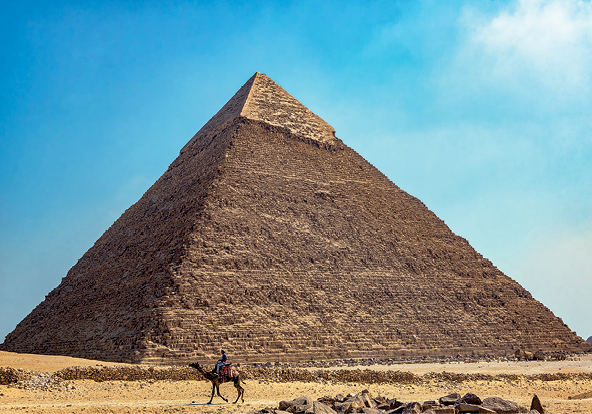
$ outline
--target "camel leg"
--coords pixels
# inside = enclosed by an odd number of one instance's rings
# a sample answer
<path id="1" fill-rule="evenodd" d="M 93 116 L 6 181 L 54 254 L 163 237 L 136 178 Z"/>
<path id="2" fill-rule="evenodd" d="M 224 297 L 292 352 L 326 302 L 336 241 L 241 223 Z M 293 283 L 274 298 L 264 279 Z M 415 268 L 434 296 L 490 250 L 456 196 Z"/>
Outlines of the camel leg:
<path id="1" fill-rule="evenodd" d="M 211 398 L 209 402 L 206 404 L 211 404 L 215 393 L 216 386 L 212 381 L 212 391 Z"/>
<path id="2" fill-rule="evenodd" d="M 238 393 L 237 398 L 233 404 L 235 404 L 238 402 L 239 398 L 242 398 L 242 402 L 244 403 L 244 397 L 243 399 L 244 390 L 240 385 L 240 380 L 234 382 L 234 385 L 237 390 Z"/>
<path id="3" fill-rule="evenodd" d="M 221 384 L 217 384 L 216 389 L 217 387 L 217 395 L 221 397 L 225 402 L 227 402 L 229 401 L 220 394 L 219 385 Z"/>

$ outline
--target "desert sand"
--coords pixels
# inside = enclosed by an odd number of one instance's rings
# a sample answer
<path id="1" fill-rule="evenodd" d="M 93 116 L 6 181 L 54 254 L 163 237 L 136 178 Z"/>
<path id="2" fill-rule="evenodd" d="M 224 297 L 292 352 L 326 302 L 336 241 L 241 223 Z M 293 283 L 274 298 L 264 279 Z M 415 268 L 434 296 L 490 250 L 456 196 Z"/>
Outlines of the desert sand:
<path id="1" fill-rule="evenodd" d="M 591 377 L 550 381 L 534 380 L 527 376 L 546 373 L 588 374 L 592 372 L 592 355 L 585 355 L 564 361 L 451 363 L 402 364 L 398 365 L 359 367 L 365 369 L 409 371 L 419 376 L 431 372 L 477 373 L 494 375 L 507 374 L 520 374 L 519 380 L 512 380 L 501 377 L 488 381 L 467 381 L 460 383 L 438 380 L 424 381 L 420 384 L 371 384 L 349 383 L 345 384 L 293 382 L 289 383 L 278 383 L 255 380 L 245 380 L 245 402 L 235 405 L 225 403 L 216 396 L 212 405 L 207 405 L 211 391 L 211 383 L 204 381 L 115 381 L 97 382 L 89 380 L 66 381 L 64 390 L 19 389 L 13 386 L 0 385 L 0 413 L 239 413 L 267 407 L 277 408 L 278 402 L 309 394 L 314 398 L 341 393 L 358 393 L 367 388 L 373 396 L 380 395 L 409 402 L 433 400 L 452 392 L 464 393 L 471 392 L 482 398 L 495 396 L 514 401 L 528 408 L 534 394 L 538 395 L 546 411 L 552 413 L 592 413 L 592 398 L 568 399 L 575 396 L 587 393 L 592 397 L 592 381 Z M 117 364 L 66 357 L 19 354 L 0 352 L 0 366 L 49 373 L 71 366 L 112 366 Z M 236 397 L 236 391 L 231 383 L 221 385 L 221 393 L 232 402 Z"/>

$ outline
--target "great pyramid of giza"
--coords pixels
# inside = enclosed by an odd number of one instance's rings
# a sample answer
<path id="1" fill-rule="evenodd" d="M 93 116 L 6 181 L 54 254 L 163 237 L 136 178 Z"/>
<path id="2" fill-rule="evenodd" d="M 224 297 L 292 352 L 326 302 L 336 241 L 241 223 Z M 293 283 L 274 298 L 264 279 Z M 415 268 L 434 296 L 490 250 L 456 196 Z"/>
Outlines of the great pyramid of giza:
<path id="1" fill-rule="evenodd" d="M 334 129 L 266 76 L 257 72 L 203 128 L 190 140 L 160 179 L 97 240 L 56 287 L 7 337 L 1 348 L 8 351 L 66 355 L 104 360 L 168 364 L 212 359 L 223 347 L 234 361 L 293 361 L 313 359 L 466 354 L 501 354 L 519 348 L 544 351 L 579 350 L 586 344 L 555 315 L 443 224 L 421 201 L 405 192 L 335 136 Z"/>

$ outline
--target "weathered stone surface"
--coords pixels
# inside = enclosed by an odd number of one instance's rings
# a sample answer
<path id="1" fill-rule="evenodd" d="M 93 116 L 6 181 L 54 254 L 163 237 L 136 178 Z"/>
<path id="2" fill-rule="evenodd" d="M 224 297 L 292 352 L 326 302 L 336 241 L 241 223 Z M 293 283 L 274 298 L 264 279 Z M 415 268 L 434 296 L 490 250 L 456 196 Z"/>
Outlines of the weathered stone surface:
<path id="1" fill-rule="evenodd" d="M 515 357 L 518 359 L 528 360 L 532 360 L 534 357 L 533 353 L 528 351 L 520 350 L 522 349 L 517 349 L 515 352 Z"/>
<path id="2" fill-rule="evenodd" d="M 405 405 L 403 411 L 402 409 L 402 414 L 418 414 L 422 413 L 421 404 L 417 402 L 412 402 Z"/>
<path id="3" fill-rule="evenodd" d="M 306 396 L 302 396 L 290 401 L 286 400 L 279 402 L 278 407 L 281 410 L 287 411 L 292 413 L 297 412 L 305 412 L 313 410 L 313 398 L 307 395 Z"/>
<path id="4" fill-rule="evenodd" d="M 518 405 L 518 404 L 512 401 L 503 399 L 498 397 L 488 397 L 483 400 L 482 406 L 486 408 L 496 412 L 500 414 L 523 413 L 527 411 L 527 409 Z"/>
<path id="5" fill-rule="evenodd" d="M 462 402 L 455 405 L 457 412 L 462 413 L 471 413 L 492 414 L 496 414 L 496 412 L 476 404 L 471 404 Z"/>
<path id="6" fill-rule="evenodd" d="M 336 411 L 331 408 L 330 406 L 319 401 L 314 401 L 312 405 L 312 410 L 314 414 L 336 414 Z"/>
<path id="7" fill-rule="evenodd" d="M 356 412 L 360 412 L 366 405 L 364 400 L 362 397 L 363 394 L 359 394 L 354 398 L 350 399 L 351 405 L 351 410 L 355 411 Z"/>
<path id="8" fill-rule="evenodd" d="M 439 398 L 439 403 L 443 405 L 451 405 L 455 404 L 459 399 L 460 401 L 461 395 L 458 393 L 452 393 L 445 396 Z"/>
<path id="9" fill-rule="evenodd" d="M 234 362 L 272 361 L 295 361 L 336 358 L 441 355 L 475 352 L 501 353 L 514 348 L 569 351 L 580 349 L 583 341 L 514 280 L 509 278 L 452 231 L 419 200 L 403 191 L 334 135 L 332 128 L 263 74 L 256 74 L 188 143 L 161 178 L 96 241 L 52 292 L 7 337 L 0 349 L 8 351 L 67 355 L 101 360 L 169 364 L 214 360 L 223 347 Z"/>
<path id="10" fill-rule="evenodd" d="M 345 401 L 347 402 L 335 403 L 334 405 L 334 409 L 339 413 L 346 413 L 351 411 L 352 406 L 352 402 L 350 401 Z"/>
<path id="11" fill-rule="evenodd" d="M 452 406 L 447 406 L 449 407 L 445 407 L 433 408 L 432 411 L 436 414 L 456 414 L 456 411 L 454 407 Z"/>
<path id="12" fill-rule="evenodd" d="M 281 410 L 287 410 L 295 405 L 294 401 L 288 401 L 284 400 L 279 402 L 278 407 Z"/>
<path id="13" fill-rule="evenodd" d="M 539 412 L 539 414 L 544 414 L 545 412 L 541 402 L 537 395 L 535 394 L 533 397 L 531 404 L 530 410 L 535 410 Z"/>
<path id="14" fill-rule="evenodd" d="M 395 398 L 391 398 L 393 399 L 388 399 L 387 402 L 389 405 L 391 410 L 403 406 L 401 405 L 405 405 L 400 401 L 399 401 Z"/>
<path id="15" fill-rule="evenodd" d="M 384 412 L 377 408 L 364 407 L 361 411 L 365 414 L 384 414 Z"/>
<path id="16" fill-rule="evenodd" d="M 469 404 L 480 405 L 482 404 L 482 400 L 476 395 L 471 393 L 467 393 L 462 397 L 458 400 L 458 403 L 465 403 Z"/>
<path id="17" fill-rule="evenodd" d="M 366 407 L 372 408 L 376 408 L 377 405 L 370 395 L 369 393 L 363 393 L 359 395 L 361 396 L 360 397 Z"/>

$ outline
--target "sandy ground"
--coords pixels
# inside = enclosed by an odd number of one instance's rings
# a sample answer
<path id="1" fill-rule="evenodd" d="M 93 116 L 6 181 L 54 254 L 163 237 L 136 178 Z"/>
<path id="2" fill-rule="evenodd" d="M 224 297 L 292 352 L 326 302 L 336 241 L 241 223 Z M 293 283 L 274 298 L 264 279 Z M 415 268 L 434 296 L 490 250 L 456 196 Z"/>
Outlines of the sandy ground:
<path id="1" fill-rule="evenodd" d="M 546 381 L 524 379 L 519 381 L 497 379 L 490 381 L 476 381 L 459 384 L 434 381 L 423 385 L 335 384 L 293 382 L 289 383 L 269 383 L 248 379 L 243 386 L 245 390 L 245 402 L 234 405 L 225 403 L 216 396 L 212 405 L 206 405 L 211 393 L 210 383 L 203 381 L 125 381 L 97 382 L 85 380 L 68 382 L 73 387 L 66 391 L 25 390 L 7 386 L 0 386 L 0 414 L 5 413 L 239 413 L 266 407 L 276 408 L 279 401 L 309 394 L 314 398 L 341 393 L 360 392 L 364 389 L 369 389 L 372 395 L 380 395 L 405 401 L 421 401 L 432 400 L 452 392 L 473 392 L 482 398 L 496 396 L 514 401 L 529 408 L 533 393 L 539 396 L 547 412 L 558 413 L 592 413 L 592 398 L 569 400 L 568 397 L 592 391 L 592 380 Z M 592 355 L 575 361 L 545 362 L 510 362 L 430 364 L 408 364 L 392 366 L 359 367 L 363 369 L 385 369 L 409 371 L 419 375 L 430 372 L 484 373 L 493 375 L 510 373 L 528 375 L 563 372 L 576 373 L 592 373 Z M 53 372 L 71 366 L 116 365 L 110 363 L 62 357 L 14 354 L 0 351 L 0 366 L 26 369 L 42 372 Z M 221 393 L 232 401 L 237 397 L 233 384 L 222 384 Z"/>

